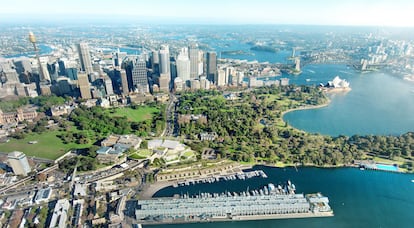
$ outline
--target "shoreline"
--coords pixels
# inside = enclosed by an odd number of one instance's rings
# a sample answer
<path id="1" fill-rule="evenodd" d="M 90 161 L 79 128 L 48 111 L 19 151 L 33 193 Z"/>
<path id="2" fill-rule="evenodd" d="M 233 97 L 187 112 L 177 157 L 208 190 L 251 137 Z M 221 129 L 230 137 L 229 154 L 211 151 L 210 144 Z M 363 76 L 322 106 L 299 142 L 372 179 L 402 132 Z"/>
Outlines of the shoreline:
<path id="1" fill-rule="evenodd" d="M 330 165 L 326 165 L 320 166 L 313 164 L 298 165 L 283 163 L 282 165 L 272 164 L 255 163 L 246 168 L 247 170 L 248 168 L 252 169 L 256 166 L 262 166 L 270 168 L 280 168 L 278 169 L 286 168 L 295 168 L 298 173 L 298 168 L 309 168 L 309 167 L 325 169 L 350 168 L 358 168 L 359 166 L 355 164 L 346 164 Z M 154 194 L 159 191 L 165 188 L 169 187 L 173 187 L 177 182 L 178 181 L 158 181 L 145 186 L 140 195 L 140 199 L 149 199 L 156 198 L 158 197 L 154 197 Z M 401 171 L 399 172 L 392 172 L 395 173 L 401 173 L 399 174 L 409 173 L 411 172 L 408 172 Z M 388 172 L 389 171 L 377 169 L 376 171 Z M 203 179 L 201 176 L 199 179 Z"/>
<path id="2" fill-rule="evenodd" d="M 293 219 L 319 218 L 326 217 L 333 217 L 335 213 L 331 212 L 319 212 L 317 213 L 309 212 L 307 213 L 301 213 L 281 214 L 259 215 L 237 216 L 230 218 L 211 218 L 204 220 L 177 220 L 159 221 L 155 221 L 147 222 L 142 220 L 137 222 L 146 225 L 151 225 L 172 224 L 192 224 L 201 223 L 224 222 L 232 222 L 245 221 L 268 220 Z"/>
<path id="3" fill-rule="evenodd" d="M 286 110 L 281 113 L 281 117 L 280 117 L 283 122 L 286 123 L 283 118 L 285 114 L 289 113 L 290 112 L 305 110 L 317 109 L 329 106 L 329 105 L 331 102 L 331 101 L 327 96 L 327 102 L 323 104 L 315 105 L 310 105 L 302 106 L 295 108 Z M 295 128 L 289 124 L 289 126 L 297 130 L 303 131 L 302 130 Z"/>

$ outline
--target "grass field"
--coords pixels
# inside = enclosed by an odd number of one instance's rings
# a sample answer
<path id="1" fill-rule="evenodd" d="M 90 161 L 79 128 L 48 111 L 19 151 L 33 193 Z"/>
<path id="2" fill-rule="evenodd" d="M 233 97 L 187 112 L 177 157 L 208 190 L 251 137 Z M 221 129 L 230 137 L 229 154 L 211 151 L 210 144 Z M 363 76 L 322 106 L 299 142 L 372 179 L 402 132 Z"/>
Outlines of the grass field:
<path id="1" fill-rule="evenodd" d="M 64 154 L 71 149 L 77 149 L 90 147 L 90 145 L 81 145 L 73 143 L 68 144 L 64 144 L 56 135 L 61 133 L 58 131 L 50 131 L 40 134 L 32 134 L 28 135 L 23 139 L 19 140 L 12 138 L 9 142 L 5 143 L 0 143 L 0 152 L 6 152 L 19 151 L 23 152 L 28 156 L 32 156 L 54 160 Z M 29 141 L 36 141 L 39 143 L 33 144 L 29 144 Z"/>
<path id="2" fill-rule="evenodd" d="M 139 109 L 133 109 L 128 107 L 124 108 L 118 108 L 109 110 L 110 115 L 116 117 L 125 117 L 129 120 L 131 121 L 138 122 L 144 121 L 152 118 L 153 114 L 154 113 L 158 113 L 159 109 L 154 107 L 142 106 L 143 107 L 139 107 Z"/>
<path id="3" fill-rule="evenodd" d="M 151 150 L 146 149 L 142 149 L 138 151 L 137 154 L 139 155 L 147 158 L 151 156 L 153 153 Z"/>
<path id="4" fill-rule="evenodd" d="M 189 158 L 195 155 L 193 151 L 186 151 L 183 155 L 184 157 Z"/>

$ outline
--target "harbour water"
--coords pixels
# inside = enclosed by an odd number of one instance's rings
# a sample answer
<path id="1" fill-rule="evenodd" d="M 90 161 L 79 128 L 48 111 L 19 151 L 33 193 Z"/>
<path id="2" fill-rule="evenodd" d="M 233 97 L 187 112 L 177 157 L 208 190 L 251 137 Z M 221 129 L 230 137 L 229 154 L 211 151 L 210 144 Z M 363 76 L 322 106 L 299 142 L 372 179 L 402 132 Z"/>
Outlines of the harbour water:
<path id="1" fill-rule="evenodd" d="M 337 75 L 349 81 L 352 90 L 346 93 L 334 93 L 330 95 L 331 103 L 326 107 L 319 109 L 296 111 L 288 113 L 284 116 L 284 120 L 294 127 L 309 132 L 319 133 L 332 136 L 345 135 L 351 136 L 355 134 L 364 135 L 370 134 L 389 135 L 399 135 L 410 131 L 414 131 L 414 105 L 414 83 L 406 81 L 386 73 L 378 72 L 365 73 L 361 74 L 352 69 L 342 65 L 310 65 L 303 69 L 303 74 L 295 78 L 291 79 L 291 83 L 302 84 L 317 84 L 331 80 Z M 307 83 L 306 79 L 311 79 Z"/>
<path id="2" fill-rule="evenodd" d="M 281 77 L 285 77 L 289 78 L 291 84 L 297 84 L 318 85 L 321 83 L 325 84 L 330 80 L 337 76 L 348 81 L 352 90 L 347 93 L 336 93 L 330 95 L 331 102 L 329 106 L 320 109 L 296 111 L 288 113 L 284 116 L 284 120 L 294 127 L 308 132 L 317 133 L 334 136 L 343 135 L 351 136 L 356 134 L 361 135 L 373 134 L 386 135 L 399 135 L 410 131 L 414 131 L 414 110 L 414 83 L 402 80 L 399 76 L 381 72 L 362 73 L 355 70 L 351 67 L 343 65 L 314 64 L 316 65 L 307 65 L 302 68 L 302 74 L 296 76 L 284 74 L 278 77 L 270 77 L 265 80 L 273 80 Z M 214 46 L 216 41 L 212 40 L 209 42 L 216 52 L 240 50 L 246 54 L 230 55 L 221 54 L 222 58 L 244 59 L 251 61 L 256 60 L 260 62 L 281 63 L 286 63 L 287 58 L 293 53 L 288 50 L 282 50 L 276 53 L 250 50 L 250 45 L 234 40 L 230 39 L 225 41 L 225 47 L 219 46 Z"/>
<path id="3" fill-rule="evenodd" d="M 365 228 L 370 227 L 412 227 L 414 220 L 412 213 L 414 209 L 414 183 L 410 180 L 414 179 L 414 174 L 406 174 L 367 170 L 362 171 L 356 168 L 341 168 L 333 169 L 311 168 L 298 168 L 297 172 L 294 168 L 273 168 L 260 166 L 255 168 L 264 170 L 269 178 L 253 178 L 245 180 L 237 180 L 208 184 L 199 184 L 175 188 L 171 187 L 158 191 L 155 196 L 171 196 L 175 194 L 196 194 L 200 192 L 206 192 L 241 191 L 260 187 L 270 182 L 277 184 L 290 180 L 296 185 L 297 193 L 320 192 L 329 197 L 330 203 L 335 215 L 335 217 L 277 220 L 251 221 L 216 223 L 165 225 L 159 225 L 150 227 L 182 227 L 211 228 L 232 227 L 236 228 L 249 227 L 277 227 L 292 228 L 313 227 L 318 228 L 323 227 L 356 228 L 361 227 Z"/>

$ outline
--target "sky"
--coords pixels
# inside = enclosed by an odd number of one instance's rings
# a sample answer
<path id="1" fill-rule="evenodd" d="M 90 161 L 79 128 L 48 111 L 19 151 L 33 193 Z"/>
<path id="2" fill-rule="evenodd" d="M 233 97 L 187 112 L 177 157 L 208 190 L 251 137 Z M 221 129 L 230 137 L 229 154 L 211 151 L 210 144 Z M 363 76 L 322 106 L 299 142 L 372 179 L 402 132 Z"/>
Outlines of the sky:
<path id="1" fill-rule="evenodd" d="M 343 25 L 366 26 L 364 25 L 385 26 L 414 27 L 414 0 L 283 0 L 189 0 L 41 0 L 37 1 L 31 0 L 11 0 L 1 6 L 0 24 L 4 22 L 21 21 L 33 22 L 40 21 L 61 21 L 92 20 L 123 21 L 165 23 L 242 24 L 280 24 Z"/>

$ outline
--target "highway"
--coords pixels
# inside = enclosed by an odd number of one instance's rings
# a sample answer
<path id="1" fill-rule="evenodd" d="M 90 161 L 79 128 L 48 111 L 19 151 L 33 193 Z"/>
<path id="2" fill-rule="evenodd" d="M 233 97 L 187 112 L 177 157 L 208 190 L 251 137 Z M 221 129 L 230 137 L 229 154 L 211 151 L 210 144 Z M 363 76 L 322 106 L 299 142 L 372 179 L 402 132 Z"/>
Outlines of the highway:
<path id="1" fill-rule="evenodd" d="M 175 111 L 177 102 L 178 100 L 174 94 L 170 93 L 169 103 L 168 104 L 166 110 L 166 125 L 164 130 L 160 136 L 162 137 L 165 136 L 167 137 L 176 136 L 176 132 L 174 132 L 175 125 L 175 121 L 176 119 L 174 115 L 175 115 Z"/>

